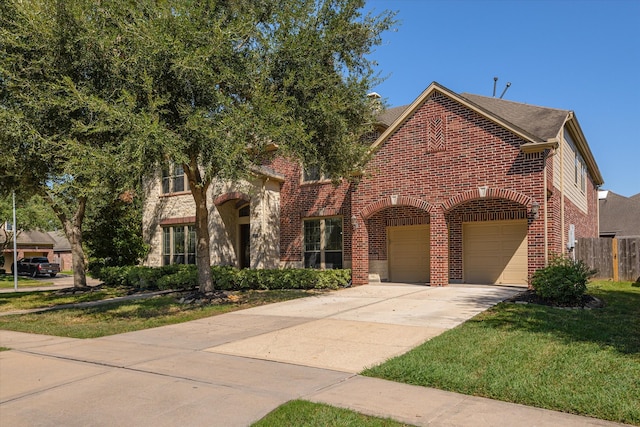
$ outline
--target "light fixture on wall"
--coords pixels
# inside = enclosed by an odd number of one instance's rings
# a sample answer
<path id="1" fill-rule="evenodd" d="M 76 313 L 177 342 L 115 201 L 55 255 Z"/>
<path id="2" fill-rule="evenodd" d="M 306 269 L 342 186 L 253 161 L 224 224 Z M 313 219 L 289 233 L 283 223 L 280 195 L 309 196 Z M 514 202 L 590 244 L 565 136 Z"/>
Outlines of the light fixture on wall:
<path id="1" fill-rule="evenodd" d="M 532 214 L 534 219 L 537 219 L 539 216 L 539 212 L 540 204 L 536 201 L 534 201 L 531 206 L 531 214 Z"/>
<path id="2" fill-rule="evenodd" d="M 351 220 L 351 222 L 353 229 L 357 229 L 358 227 L 358 220 L 356 216 L 357 215 L 352 215 Z"/>

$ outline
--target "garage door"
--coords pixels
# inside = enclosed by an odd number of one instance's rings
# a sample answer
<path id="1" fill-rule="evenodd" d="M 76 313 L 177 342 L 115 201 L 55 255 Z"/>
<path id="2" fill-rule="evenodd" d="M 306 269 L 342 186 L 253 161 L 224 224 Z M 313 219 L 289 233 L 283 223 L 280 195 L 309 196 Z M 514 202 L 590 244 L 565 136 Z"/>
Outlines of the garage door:
<path id="1" fill-rule="evenodd" d="M 514 221 L 498 221 L 467 223 L 463 223 L 463 257 L 464 279 L 466 283 L 491 284 L 527 284 L 527 220 L 516 220 Z"/>
<path id="2" fill-rule="evenodd" d="M 429 262 L 430 258 L 429 251 L 429 225 L 416 225 L 414 226 L 408 226 L 388 227 L 387 232 L 389 255 L 389 268 L 390 280 L 393 282 L 420 282 L 424 283 L 429 281 Z"/>

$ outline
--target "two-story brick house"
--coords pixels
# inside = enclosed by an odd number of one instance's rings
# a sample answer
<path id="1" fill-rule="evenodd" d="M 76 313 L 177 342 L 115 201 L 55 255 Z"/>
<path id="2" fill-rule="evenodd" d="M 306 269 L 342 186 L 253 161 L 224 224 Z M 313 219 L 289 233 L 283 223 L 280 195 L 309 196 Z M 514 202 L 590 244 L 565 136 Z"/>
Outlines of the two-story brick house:
<path id="1" fill-rule="evenodd" d="M 277 266 L 353 269 L 353 283 L 359 285 L 375 279 L 402 282 L 427 282 L 437 286 L 452 283 L 493 283 L 526 284 L 532 273 L 546 263 L 551 254 L 567 252 L 576 238 L 598 236 L 597 187 L 604 182 L 573 112 L 535 106 L 468 94 L 457 94 L 434 82 L 411 105 L 389 109 L 380 115 L 379 134 L 371 147 L 373 155 L 357 180 L 336 185 L 296 163 L 279 157 L 257 173 L 254 181 L 212 190 L 212 262 L 259 268 Z M 189 223 L 193 223 L 193 209 L 189 194 L 159 194 L 160 178 L 147 194 L 145 232 L 153 247 L 147 264 L 170 263 L 175 241 L 182 242 L 178 252 L 189 245 Z M 181 231 L 174 237 L 174 227 Z"/>

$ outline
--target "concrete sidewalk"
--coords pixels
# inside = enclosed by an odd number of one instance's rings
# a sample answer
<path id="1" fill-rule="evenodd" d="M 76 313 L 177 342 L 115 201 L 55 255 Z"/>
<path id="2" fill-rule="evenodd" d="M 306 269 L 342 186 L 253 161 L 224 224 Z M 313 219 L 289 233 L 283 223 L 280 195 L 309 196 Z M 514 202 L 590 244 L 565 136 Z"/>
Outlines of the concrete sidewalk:
<path id="1" fill-rule="evenodd" d="M 523 288 L 476 286 L 452 286 L 440 288 L 395 284 L 380 284 L 347 289 L 328 294 L 274 304 L 175 325 L 90 340 L 82 340 L 0 331 L 0 345 L 14 349 L 0 353 L 0 419 L 2 425 L 21 426 L 107 426 L 120 425 L 153 426 L 198 425 L 247 426 L 287 401 L 299 398 L 355 409 L 360 412 L 392 418 L 415 425 L 446 426 L 485 426 L 500 425 L 523 426 L 608 426 L 617 424 L 560 413 L 358 376 L 356 372 L 406 351 L 512 295 Z"/>

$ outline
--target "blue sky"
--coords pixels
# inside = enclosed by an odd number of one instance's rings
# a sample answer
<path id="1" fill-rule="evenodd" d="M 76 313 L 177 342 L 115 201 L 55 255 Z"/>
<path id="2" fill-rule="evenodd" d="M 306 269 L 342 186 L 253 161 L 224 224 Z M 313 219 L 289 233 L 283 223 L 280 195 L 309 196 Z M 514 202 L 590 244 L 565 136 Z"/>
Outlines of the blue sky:
<path id="1" fill-rule="evenodd" d="M 367 9 L 381 12 L 386 9 L 397 11 L 398 24 L 383 36 L 383 45 L 378 47 L 371 58 L 378 62 L 378 70 L 386 80 L 372 89 L 386 99 L 388 106 L 397 106 L 411 103 L 433 80 L 458 93 L 465 92 L 492 97 L 494 76 L 499 77 L 496 96 L 501 94 L 507 82 L 512 84 L 502 99 L 574 111 L 590 146 L 605 181 L 603 188 L 628 197 L 640 192 L 640 0 L 367 0 Z"/>

